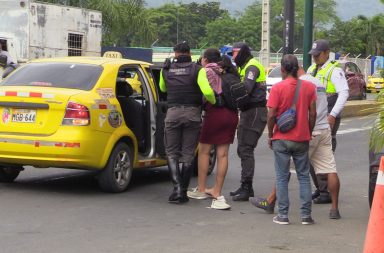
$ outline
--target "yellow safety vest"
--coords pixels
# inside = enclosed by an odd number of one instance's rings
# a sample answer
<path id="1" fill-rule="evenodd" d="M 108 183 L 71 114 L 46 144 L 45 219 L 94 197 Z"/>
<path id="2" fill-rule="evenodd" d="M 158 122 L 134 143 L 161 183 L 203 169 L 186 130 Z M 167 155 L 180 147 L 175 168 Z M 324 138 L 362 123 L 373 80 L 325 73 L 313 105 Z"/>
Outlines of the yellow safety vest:
<path id="1" fill-rule="evenodd" d="M 259 76 L 256 81 L 257 82 L 261 82 L 266 81 L 266 76 L 265 71 L 263 66 L 260 62 L 253 58 L 252 59 L 248 61 L 248 62 L 243 68 L 239 67 L 238 70 L 239 76 L 240 74 L 241 81 L 244 81 L 244 78 L 246 73 L 246 69 L 250 66 L 252 65 L 257 67 L 258 68 L 260 73 L 259 72 Z"/>
<path id="2" fill-rule="evenodd" d="M 336 89 L 334 84 L 332 83 L 331 79 L 332 73 L 335 67 L 339 67 L 339 63 L 335 61 L 331 61 L 331 62 L 327 64 L 324 68 L 322 68 L 317 72 L 315 77 L 320 80 L 322 84 L 326 87 L 326 93 L 336 93 Z M 314 64 L 309 67 L 307 72 L 310 74 L 314 72 L 316 67 L 316 64 Z"/>

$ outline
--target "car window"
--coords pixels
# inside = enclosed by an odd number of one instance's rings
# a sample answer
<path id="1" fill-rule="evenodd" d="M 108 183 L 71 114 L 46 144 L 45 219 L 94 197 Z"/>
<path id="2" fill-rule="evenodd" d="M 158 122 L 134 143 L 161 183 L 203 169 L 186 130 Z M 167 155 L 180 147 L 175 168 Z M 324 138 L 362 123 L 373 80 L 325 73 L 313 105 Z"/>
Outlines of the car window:
<path id="1" fill-rule="evenodd" d="M 94 86 L 99 78 L 103 70 L 102 66 L 88 64 L 66 63 L 30 63 L 20 68 L 1 83 L 0 86 L 38 86 L 64 88 L 86 90 L 91 90 Z"/>
<path id="2" fill-rule="evenodd" d="M 144 80 L 142 74 L 138 68 L 136 67 L 128 66 L 124 66 L 119 69 L 118 74 L 118 78 L 124 78 L 132 88 L 133 89 L 133 93 L 131 96 L 138 100 L 143 101 L 149 99 Z"/>
<path id="3" fill-rule="evenodd" d="M 268 77 L 281 77 L 281 69 L 280 67 L 276 67 L 269 73 Z"/>
<path id="4" fill-rule="evenodd" d="M 374 72 L 372 75 L 372 77 L 377 78 L 381 78 L 381 76 L 380 72 Z"/>

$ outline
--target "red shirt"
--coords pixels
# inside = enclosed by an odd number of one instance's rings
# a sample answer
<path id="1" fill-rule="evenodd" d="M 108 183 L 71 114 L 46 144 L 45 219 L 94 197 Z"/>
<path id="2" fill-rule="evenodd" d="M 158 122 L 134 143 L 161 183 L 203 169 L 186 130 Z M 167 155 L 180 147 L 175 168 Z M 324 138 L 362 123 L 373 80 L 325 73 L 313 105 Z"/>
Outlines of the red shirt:
<path id="1" fill-rule="evenodd" d="M 279 140 L 277 139 L 299 142 L 309 141 L 311 137 L 309 129 L 309 112 L 310 104 L 316 101 L 316 87 L 311 83 L 307 81 L 302 80 L 301 83 L 300 92 L 296 104 L 297 121 L 295 127 L 289 131 L 285 133 L 280 132 L 275 124 L 272 140 Z M 291 107 L 294 97 L 297 80 L 289 76 L 288 78 L 274 85 L 271 90 L 267 104 L 267 107 L 271 108 L 275 108 L 277 111 L 277 118 L 285 111 Z"/>

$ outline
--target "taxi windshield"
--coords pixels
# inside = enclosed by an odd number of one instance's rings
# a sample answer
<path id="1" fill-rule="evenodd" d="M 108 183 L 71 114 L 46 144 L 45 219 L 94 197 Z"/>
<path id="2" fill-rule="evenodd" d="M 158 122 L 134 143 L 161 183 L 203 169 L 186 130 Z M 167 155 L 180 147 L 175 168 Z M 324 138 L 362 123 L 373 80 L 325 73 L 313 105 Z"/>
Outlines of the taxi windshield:
<path id="1" fill-rule="evenodd" d="M 88 64 L 66 63 L 53 63 L 34 63 L 28 64 L 18 69 L 0 84 L 0 86 L 38 86 L 64 88 L 86 90 L 90 90 L 94 87 L 102 72 L 103 68 L 100 66 Z"/>

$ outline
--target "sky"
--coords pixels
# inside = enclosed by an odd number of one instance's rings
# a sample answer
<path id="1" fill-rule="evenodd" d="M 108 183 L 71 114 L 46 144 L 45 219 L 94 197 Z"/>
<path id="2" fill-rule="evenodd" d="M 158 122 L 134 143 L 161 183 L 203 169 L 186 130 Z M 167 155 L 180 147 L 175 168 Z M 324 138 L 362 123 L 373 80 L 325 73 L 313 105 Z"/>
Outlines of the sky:
<path id="1" fill-rule="evenodd" d="M 380 0 L 336 0 L 337 4 L 337 12 L 340 16 L 341 20 L 345 21 L 350 19 L 355 16 L 362 15 L 369 17 L 373 16 L 380 13 L 384 13 L 384 4 L 381 4 Z M 220 1 L 217 1 L 221 3 L 221 8 L 230 10 L 233 15 L 237 11 L 241 11 L 247 6 L 253 3 L 255 0 L 242 0 L 242 5 L 237 5 L 233 6 L 233 0 L 224 0 Z M 166 3 L 174 3 L 176 4 L 180 2 L 184 3 L 197 2 L 202 3 L 208 0 L 168 0 L 164 1 L 154 0 L 146 0 L 148 7 L 157 7 L 162 5 Z M 214 1 L 216 0 L 209 0 Z"/>

